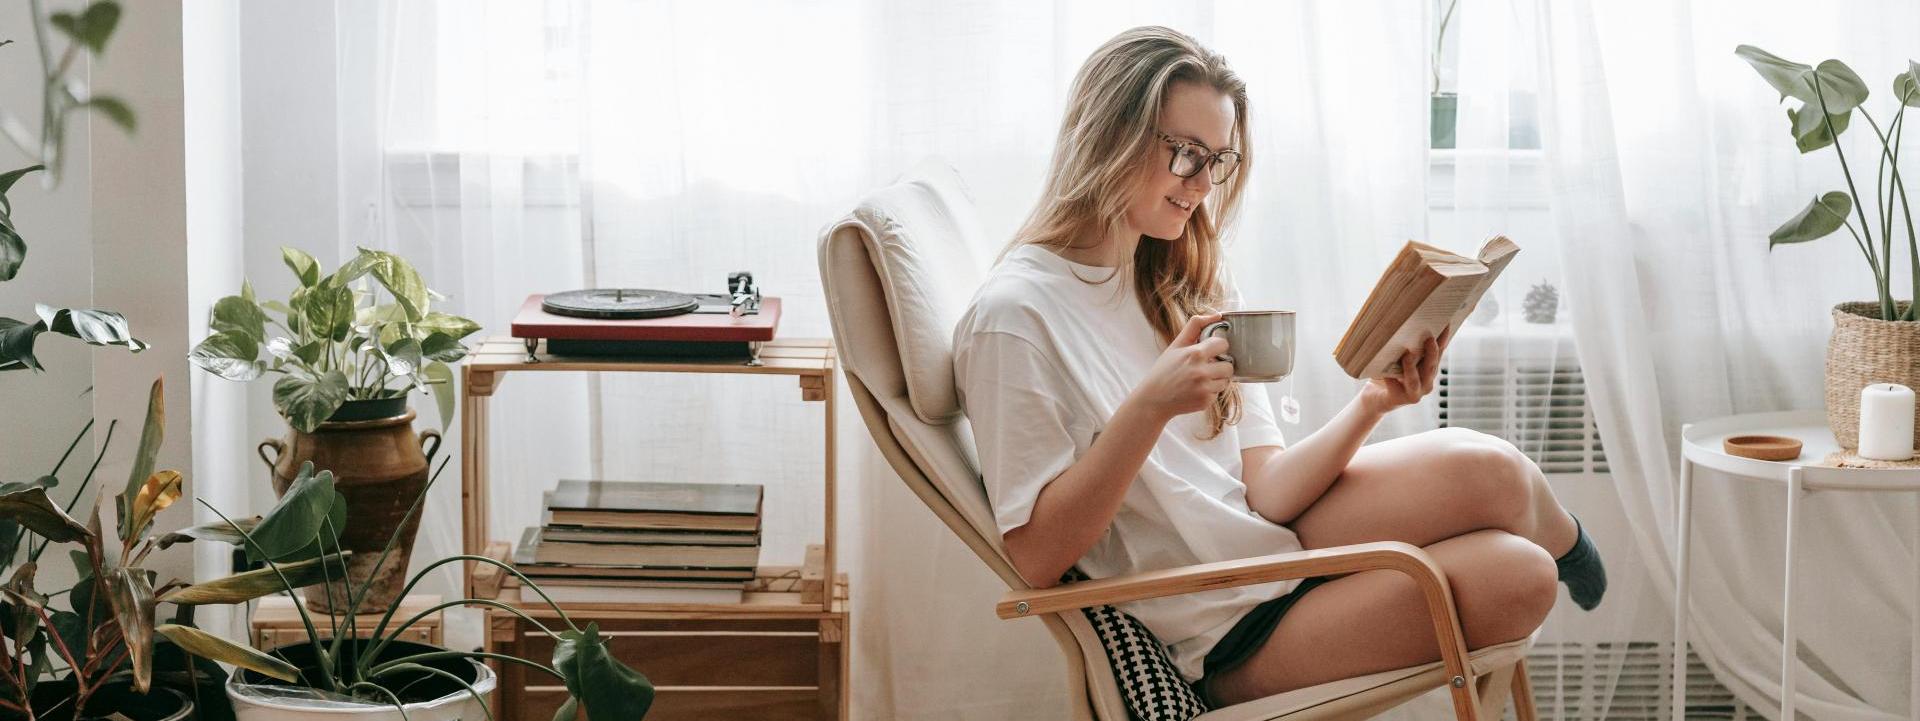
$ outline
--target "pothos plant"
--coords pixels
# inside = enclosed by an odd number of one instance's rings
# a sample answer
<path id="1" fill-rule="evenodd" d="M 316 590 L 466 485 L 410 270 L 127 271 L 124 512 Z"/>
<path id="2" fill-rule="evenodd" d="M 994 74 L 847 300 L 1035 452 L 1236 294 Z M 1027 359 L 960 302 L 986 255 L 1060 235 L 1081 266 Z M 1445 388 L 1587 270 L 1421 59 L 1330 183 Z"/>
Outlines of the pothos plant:
<path id="1" fill-rule="evenodd" d="M 1808 206 L 1769 235 L 1769 250 L 1779 245 L 1817 240 L 1846 227 L 1872 270 L 1881 320 L 1920 321 L 1920 302 L 1912 302 L 1901 312 L 1892 295 L 1893 245 L 1897 219 L 1905 223 L 1913 298 L 1920 301 L 1920 247 L 1899 164 L 1906 108 L 1920 106 L 1920 63 L 1909 60 L 1907 70 L 1894 76 L 1890 85 L 1898 108 L 1884 128 L 1863 105 L 1870 93 L 1865 82 L 1841 60 L 1828 59 L 1815 66 L 1789 61 L 1752 46 L 1741 45 L 1736 50 L 1784 100 L 1790 97 L 1801 102 L 1799 107 L 1786 110 L 1789 128 L 1802 155 L 1831 147 L 1845 177 L 1846 191 L 1830 191 L 1814 198 Z M 1846 155 L 1837 138 L 1847 130 L 1855 111 L 1868 122 L 1878 141 L 1873 207 L 1877 215 L 1870 219 Z"/>
<path id="2" fill-rule="evenodd" d="M 429 289 L 415 268 L 399 255 L 365 248 L 334 272 L 323 276 L 319 263 L 310 255 L 293 247 L 282 247 L 282 259 L 300 283 L 285 301 L 258 301 L 250 284 L 243 282 L 241 294 L 219 298 L 211 312 L 211 334 L 193 349 L 189 358 L 196 366 L 229 380 L 250 381 L 269 373 L 279 375 L 273 392 L 276 408 L 296 430 L 311 432 L 349 400 L 394 398 L 416 389 L 432 391 L 443 423 L 451 418 L 455 399 L 450 365 L 468 352 L 461 340 L 480 329 L 473 320 L 431 309 L 431 302 L 445 298 Z"/>

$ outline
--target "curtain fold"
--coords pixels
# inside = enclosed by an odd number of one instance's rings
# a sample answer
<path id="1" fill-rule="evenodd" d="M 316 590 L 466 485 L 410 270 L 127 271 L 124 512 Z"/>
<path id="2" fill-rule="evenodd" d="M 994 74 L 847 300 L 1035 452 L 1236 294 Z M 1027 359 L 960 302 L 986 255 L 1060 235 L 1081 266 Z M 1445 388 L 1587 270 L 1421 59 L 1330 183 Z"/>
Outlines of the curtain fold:
<path id="1" fill-rule="evenodd" d="M 1809 64 L 1839 56 L 1869 81 L 1869 110 L 1890 110 L 1884 79 L 1903 67 L 1916 17 L 1910 3 L 1855 3 L 1810 15 L 1793 6 L 1719 2 L 1580 2 L 1540 3 L 1538 59 L 1546 88 L 1543 123 L 1554 216 L 1561 233 L 1574 332 L 1619 494 L 1641 551 L 1636 561 L 1647 566 L 1661 599 L 1671 603 L 1680 426 L 1731 413 L 1822 407 L 1822 357 L 1833 303 L 1870 296 L 1867 272 L 1839 238 L 1767 251 L 1765 235 L 1814 194 L 1840 186 L 1831 148 L 1801 157 L 1793 149 L 1776 95 L 1732 51 L 1745 42 Z M 1819 719 L 1887 719 L 1906 716 L 1914 525 L 1910 498 L 1820 492 L 1806 499 L 1797 569 L 1801 712 Z M 1691 634 L 1694 648 L 1742 703 L 1778 717 L 1784 489 L 1701 470 L 1694 478 Z M 1851 157 L 1875 157 L 1869 132 L 1842 136 Z"/>

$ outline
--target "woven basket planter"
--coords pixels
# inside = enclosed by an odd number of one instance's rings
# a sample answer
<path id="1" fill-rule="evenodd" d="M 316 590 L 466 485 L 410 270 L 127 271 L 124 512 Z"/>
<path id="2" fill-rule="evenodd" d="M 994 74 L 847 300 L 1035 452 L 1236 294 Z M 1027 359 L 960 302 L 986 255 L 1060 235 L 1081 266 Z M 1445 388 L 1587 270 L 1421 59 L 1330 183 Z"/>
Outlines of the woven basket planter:
<path id="1" fill-rule="evenodd" d="M 1920 322 L 1878 320 L 1879 304 L 1875 302 L 1851 302 L 1837 305 L 1832 312 L 1834 327 L 1827 350 L 1825 387 L 1826 407 L 1830 428 L 1841 448 L 1858 448 L 1860 392 L 1865 386 L 1877 383 L 1895 383 L 1920 390 Z M 1909 303 L 1897 302 L 1896 313 L 1904 313 Z M 1916 408 L 1916 420 L 1920 422 L 1920 408 Z M 1920 441 L 1920 431 L 1916 432 L 1916 441 Z"/>

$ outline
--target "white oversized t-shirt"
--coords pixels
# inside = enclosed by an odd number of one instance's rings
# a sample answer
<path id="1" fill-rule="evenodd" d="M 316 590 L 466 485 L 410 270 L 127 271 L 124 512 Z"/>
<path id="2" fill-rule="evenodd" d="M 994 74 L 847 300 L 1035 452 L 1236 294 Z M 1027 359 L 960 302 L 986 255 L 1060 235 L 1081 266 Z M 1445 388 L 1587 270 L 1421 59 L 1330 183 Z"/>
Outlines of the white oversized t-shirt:
<path id="1" fill-rule="evenodd" d="M 1021 245 L 995 267 L 956 326 L 954 362 L 961 403 L 972 425 L 986 489 L 1001 533 L 1026 525 L 1042 488 L 1085 453 L 1108 420 L 1144 377 L 1165 348 L 1142 310 L 1128 277 L 1111 269 L 1074 263 L 1038 245 Z M 1187 413 L 1169 422 L 1132 483 L 1110 527 L 1076 565 L 1090 577 L 1099 578 L 1298 550 L 1302 548 L 1292 530 L 1262 518 L 1249 508 L 1242 479 L 1241 449 L 1284 443 L 1262 386 L 1244 385 L 1242 419 L 1210 440 L 1197 439 L 1207 431 L 1206 412 Z M 1176 666 L 1190 681 L 1199 679 L 1207 651 L 1253 606 L 1293 589 L 1297 580 L 1129 602 L 1119 607 L 1142 621 L 1169 649 Z"/>

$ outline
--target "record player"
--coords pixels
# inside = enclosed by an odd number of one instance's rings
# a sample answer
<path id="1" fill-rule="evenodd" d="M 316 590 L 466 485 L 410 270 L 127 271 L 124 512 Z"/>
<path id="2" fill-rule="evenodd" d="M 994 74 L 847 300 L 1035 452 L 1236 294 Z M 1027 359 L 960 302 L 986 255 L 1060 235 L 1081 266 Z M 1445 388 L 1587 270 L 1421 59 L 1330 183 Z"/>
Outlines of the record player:
<path id="1" fill-rule="evenodd" d="M 737 359 L 748 365 L 759 366 L 758 351 L 761 344 L 774 338 L 780 316 L 780 298 L 762 297 L 749 272 L 729 273 L 726 293 L 690 294 L 659 290 L 625 288 L 580 290 L 529 296 L 511 323 L 511 336 L 525 339 L 529 362 L 538 362 L 533 353 L 544 340 L 548 354 L 559 356 L 607 356 L 712 360 Z"/>

